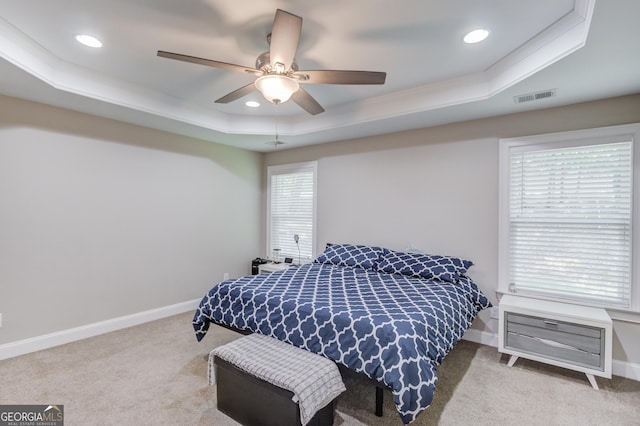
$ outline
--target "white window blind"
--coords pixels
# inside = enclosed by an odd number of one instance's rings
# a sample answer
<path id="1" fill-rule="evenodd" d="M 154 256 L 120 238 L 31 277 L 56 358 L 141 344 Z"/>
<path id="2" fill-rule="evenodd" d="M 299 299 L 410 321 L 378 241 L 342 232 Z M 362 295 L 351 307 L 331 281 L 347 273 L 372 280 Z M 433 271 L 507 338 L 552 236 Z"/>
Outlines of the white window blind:
<path id="1" fill-rule="evenodd" d="M 279 248 L 281 260 L 285 257 L 292 257 L 296 263 L 312 259 L 314 242 L 316 170 L 316 162 L 268 167 L 269 181 L 268 234 L 268 256 L 274 256 L 275 250 Z M 298 235 L 298 243 L 294 240 L 294 235 Z"/>
<path id="2" fill-rule="evenodd" d="M 550 297 L 612 307 L 628 308 L 631 303 L 632 277 L 632 196 L 633 168 L 632 139 L 610 143 L 563 147 L 552 149 L 544 145 L 537 145 L 511 148 L 509 155 L 509 206 L 508 271 L 509 291 L 535 293 Z"/>

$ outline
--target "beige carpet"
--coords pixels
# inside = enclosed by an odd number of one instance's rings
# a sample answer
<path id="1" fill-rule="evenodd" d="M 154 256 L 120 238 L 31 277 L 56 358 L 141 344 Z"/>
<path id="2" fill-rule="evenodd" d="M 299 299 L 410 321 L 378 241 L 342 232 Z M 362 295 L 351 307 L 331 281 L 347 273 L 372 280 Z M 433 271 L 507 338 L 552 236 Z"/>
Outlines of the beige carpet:
<path id="1" fill-rule="evenodd" d="M 215 326 L 201 343 L 196 342 L 190 323 L 192 314 L 182 314 L 139 326 L 0 362 L 0 404 L 64 404 L 66 425 L 233 425 L 237 424 L 216 409 L 215 387 L 207 386 L 207 355 L 212 348 L 237 338 L 235 333 Z M 601 391 L 592 390 L 585 375 L 520 359 L 513 368 L 506 367 L 506 357 L 501 357 L 494 348 L 463 341 L 449 354 L 439 369 L 439 383 L 432 406 L 419 416 L 416 425 L 640 425 L 640 383 L 617 377 L 611 380 L 597 378 Z M 348 376 L 344 378 L 348 390 L 338 398 L 335 425 L 401 425 L 389 392 L 385 394 L 385 416 L 379 419 L 373 414 L 375 390 L 368 382 Z"/>

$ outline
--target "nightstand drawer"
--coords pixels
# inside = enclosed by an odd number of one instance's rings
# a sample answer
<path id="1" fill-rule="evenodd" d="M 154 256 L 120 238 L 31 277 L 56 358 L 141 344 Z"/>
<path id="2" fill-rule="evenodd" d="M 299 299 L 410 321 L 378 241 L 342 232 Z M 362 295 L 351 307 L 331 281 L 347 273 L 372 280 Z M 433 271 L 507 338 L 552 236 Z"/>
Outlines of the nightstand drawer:
<path id="1" fill-rule="evenodd" d="M 507 322 L 511 324 L 515 323 L 536 328 L 555 330 L 561 332 L 599 338 L 601 337 L 601 328 L 586 326 L 586 325 L 554 320 L 541 317 L 532 316 L 507 312 Z"/>
<path id="2" fill-rule="evenodd" d="M 595 354 L 585 351 L 554 341 L 512 333 L 507 333 L 506 346 L 510 348 L 526 352 L 532 354 L 536 354 L 576 365 L 580 365 L 603 370 L 602 357 L 599 353 Z"/>
<path id="3" fill-rule="evenodd" d="M 604 350 L 604 330 L 600 328 L 531 316 L 506 312 L 505 316 L 506 326 L 506 336 L 505 347 L 560 360 L 569 363 L 604 370 L 602 355 Z"/>
<path id="4" fill-rule="evenodd" d="M 573 346 L 578 349 L 592 353 L 600 354 L 602 350 L 602 339 L 603 329 L 588 326 L 543 318 L 511 313 L 506 313 L 506 332 L 532 337 L 555 341 L 563 344 Z"/>

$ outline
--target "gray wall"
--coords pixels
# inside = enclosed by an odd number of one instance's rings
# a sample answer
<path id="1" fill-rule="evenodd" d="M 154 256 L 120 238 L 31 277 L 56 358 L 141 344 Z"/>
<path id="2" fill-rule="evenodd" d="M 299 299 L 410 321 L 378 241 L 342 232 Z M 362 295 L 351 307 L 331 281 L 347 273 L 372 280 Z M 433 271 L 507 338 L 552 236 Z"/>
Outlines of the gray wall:
<path id="1" fill-rule="evenodd" d="M 200 298 L 227 271 L 233 277 L 249 273 L 249 262 L 260 245 L 261 177 L 263 155 L 12 98 L 0 96 L 0 311 L 3 315 L 0 344 L 20 340 Z"/>
<path id="2" fill-rule="evenodd" d="M 316 249 L 319 253 L 327 242 L 348 242 L 381 245 L 395 249 L 404 249 L 410 244 L 431 253 L 463 256 L 476 262 L 469 274 L 495 303 L 498 274 L 498 140 L 502 138 L 640 122 L 640 95 L 636 95 L 594 102 L 385 135 L 270 153 L 265 156 L 265 166 L 312 160 L 318 160 L 318 241 Z M 614 325 L 614 359 L 640 363 L 640 324 L 616 321 Z M 497 333 L 497 321 L 491 319 L 485 310 L 472 327 L 486 336 Z"/>

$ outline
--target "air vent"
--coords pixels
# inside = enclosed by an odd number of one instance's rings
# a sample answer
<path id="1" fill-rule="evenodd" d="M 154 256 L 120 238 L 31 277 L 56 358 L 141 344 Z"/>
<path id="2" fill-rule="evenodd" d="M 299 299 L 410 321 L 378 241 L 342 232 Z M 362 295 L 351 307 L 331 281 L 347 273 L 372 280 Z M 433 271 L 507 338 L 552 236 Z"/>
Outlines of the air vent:
<path id="1" fill-rule="evenodd" d="M 547 90 L 523 95 L 514 96 L 514 103 L 520 103 L 528 102 L 553 97 L 555 97 L 556 93 L 556 89 Z"/>

